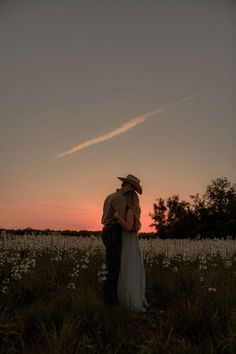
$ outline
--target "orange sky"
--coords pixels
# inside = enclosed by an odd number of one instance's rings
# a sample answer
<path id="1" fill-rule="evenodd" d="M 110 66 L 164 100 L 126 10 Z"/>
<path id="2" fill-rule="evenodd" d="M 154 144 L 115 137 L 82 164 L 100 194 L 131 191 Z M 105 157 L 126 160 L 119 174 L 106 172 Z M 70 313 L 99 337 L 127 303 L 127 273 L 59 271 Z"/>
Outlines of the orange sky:
<path id="1" fill-rule="evenodd" d="M 37 229 L 44 229 L 48 228 L 52 229 L 61 230 L 65 229 L 76 230 L 86 229 L 87 230 L 101 230 L 100 215 L 100 211 L 94 212 L 79 212 L 75 210 L 70 210 L 42 207 L 28 205 L 28 206 L 15 203 L 4 203 L 4 207 L 1 203 L 0 211 L 2 220 L 2 225 L 5 228 L 24 228 L 29 227 Z M 148 215 L 148 210 L 143 208 L 142 217 L 142 232 L 150 231 L 152 230 L 148 227 L 151 222 L 151 219 Z"/>

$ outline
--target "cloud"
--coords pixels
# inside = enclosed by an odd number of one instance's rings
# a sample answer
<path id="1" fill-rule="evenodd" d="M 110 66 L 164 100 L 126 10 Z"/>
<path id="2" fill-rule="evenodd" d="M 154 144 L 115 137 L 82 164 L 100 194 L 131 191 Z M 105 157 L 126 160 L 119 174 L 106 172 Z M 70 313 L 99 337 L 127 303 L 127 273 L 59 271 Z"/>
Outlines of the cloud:
<path id="1" fill-rule="evenodd" d="M 120 127 L 108 133 L 99 136 L 88 140 L 71 148 L 70 149 L 55 156 L 55 158 L 60 158 L 65 157 L 65 156 L 76 152 L 84 149 L 92 145 L 94 145 L 105 141 L 110 140 L 116 136 L 117 136 L 124 133 L 138 125 L 144 123 L 147 119 L 148 118 L 152 117 L 155 115 L 159 114 L 168 108 L 178 104 L 190 101 L 203 92 L 199 92 L 199 93 L 194 94 L 178 100 L 168 104 L 160 108 L 155 110 L 136 117 L 130 120 L 125 123 Z"/>

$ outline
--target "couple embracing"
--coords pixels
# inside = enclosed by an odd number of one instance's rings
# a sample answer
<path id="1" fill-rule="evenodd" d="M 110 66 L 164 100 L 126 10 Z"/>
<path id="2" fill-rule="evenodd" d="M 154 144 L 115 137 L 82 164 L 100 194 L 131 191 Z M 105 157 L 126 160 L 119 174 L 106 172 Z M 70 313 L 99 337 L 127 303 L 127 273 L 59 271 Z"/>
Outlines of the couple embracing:
<path id="1" fill-rule="evenodd" d="M 104 296 L 106 303 L 111 304 L 123 303 L 132 309 L 137 312 L 145 312 L 148 305 L 145 295 L 145 273 L 142 254 L 139 246 L 138 237 L 138 232 L 141 226 L 140 220 L 141 208 L 140 210 L 139 198 L 137 193 L 142 194 L 142 189 L 138 178 L 130 174 L 125 177 L 117 177 L 122 181 L 121 188 L 116 190 L 116 192 L 111 194 L 105 199 L 103 209 L 102 223 L 104 226 L 102 232 L 102 240 L 106 249 L 106 261 L 107 277 L 103 284 Z"/>

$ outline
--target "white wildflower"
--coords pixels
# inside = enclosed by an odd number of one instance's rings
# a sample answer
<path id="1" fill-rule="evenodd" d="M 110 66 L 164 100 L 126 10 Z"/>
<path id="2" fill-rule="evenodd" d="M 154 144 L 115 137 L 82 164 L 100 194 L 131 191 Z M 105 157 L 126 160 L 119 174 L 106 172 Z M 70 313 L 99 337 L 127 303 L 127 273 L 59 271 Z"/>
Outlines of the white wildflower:
<path id="1" fill-rule="evenodd" d="M 101 267 L 102 270 L 106 270 L 106 264 L 104 262 Z"/>
<path id="2" fill-rule="evenodd" d="M 216 292 L 217 290 L 215 288 L 209 287 L 208 290 L 210 292 Z"/>
<path id="3" fill-rule="evenodd" d="M 76 289 L 76 287 L 74 283 L 72 282 L 68 284 L 67 288 L 72 289 Z"/>
<path id="4" fill-rule="evenodd" d="M 84 264 L 80 267 L 83 269 L 88 269 L 88 268 L 87 264 Z"/>
<path id="5" fill-rule="evenodd" d="M 165 259 L 162 263 L 163 267 L 165 268 L 169 268 L 170 264 L 170 260 L 169 259 Z"/>

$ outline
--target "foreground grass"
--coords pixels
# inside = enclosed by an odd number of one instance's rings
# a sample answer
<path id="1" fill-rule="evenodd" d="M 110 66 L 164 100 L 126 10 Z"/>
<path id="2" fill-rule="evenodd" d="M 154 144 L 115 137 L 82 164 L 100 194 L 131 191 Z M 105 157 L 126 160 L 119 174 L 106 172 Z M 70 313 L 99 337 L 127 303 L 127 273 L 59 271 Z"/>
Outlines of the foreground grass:
<path id="1" fill-rule="evenodd" d="M 104 253 L 99 249 L 84 248 L 75 252 L 67 249 L 56 250 L 52 248 L 41 251 L 24 248 L 16 250 L 3 249 L 0 264 L 1 273 L 0 322 L 0 353 L 49 354 L 102 353 L 110 354 L 119 353 L 126 354 L 131 353 L 156 354 L 179 353 L 183 354 L 236 353 L 236 256 L 232 256 L 226 261 L 218 254 L 199 259 L 187 260 L 180 257 L 167 258 L 165 254 L 145 254 L 147 293 L 150 309 L 146 314 L 136 314 L 123 305 L 108 307 L 103 302 L 101 280 L 103 276 Z"/>

